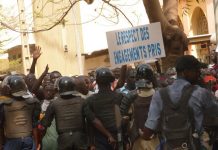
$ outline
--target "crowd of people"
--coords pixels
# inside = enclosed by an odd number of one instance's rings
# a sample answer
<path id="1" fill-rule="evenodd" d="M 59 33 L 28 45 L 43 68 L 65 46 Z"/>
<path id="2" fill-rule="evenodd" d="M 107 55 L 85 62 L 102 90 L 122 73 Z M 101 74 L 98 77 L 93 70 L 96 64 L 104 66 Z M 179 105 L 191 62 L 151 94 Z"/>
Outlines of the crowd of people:
<path id="1" fill-rule="evenodd" d="M 35 68 L 37 61 L 41 54 L 41 47 L 37 47 L 33 54 L 33 60 L 29 74 L 25 75 L 21 74 L 11 74 L 1 77 L 0 100 L 0 150 L 75 150 L 166 150 L 214 150 L 218 149 L 218 129 L 218 103 L 217 98 L 218 94 L 217 71 L 216 63 L 210 68 L 198 61 L 194 56 L 186 55 L 178 58 L 174 68 L 170 68 L 164 73 L 158 73 L 148 64 L 140 64 L 134 68 L 129 66 L 125 65 L 118 69 L 111 70 L 105 67 L 100 67 L 93 72 L 93 74 L 76 76 L 62 76 L 60 72 L 56 71 L 49 72 L 48 64 L 38 80 L 35 75 Z"/>

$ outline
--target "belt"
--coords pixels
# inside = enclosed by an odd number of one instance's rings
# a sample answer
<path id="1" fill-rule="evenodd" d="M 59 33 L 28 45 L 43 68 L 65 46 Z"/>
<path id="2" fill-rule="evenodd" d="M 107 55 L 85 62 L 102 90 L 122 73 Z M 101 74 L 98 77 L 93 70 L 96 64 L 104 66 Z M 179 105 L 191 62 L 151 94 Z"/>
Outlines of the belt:
<path id="1" fill-rule="evenodd" d="M 12 138 L 7 138 L 6 136 L 6 139 L 10 140 L 21 139 L 22 140 L 26 138 L 31 137 L 32 139 L 32 136 L 23 136 L 25 137 Z"/>
<path id="2" fill-rule="evenodd" d="M 58 132 L 59 135 L 69 133 L 69 135 L 72 135 L 73 132 L 81 132 L 83 130 L 80 128 L 76 129 L 72 129 L 62 130 Z"/>
<path id="3" fill-rule="evenodd" d="M 175 150 L 190 150 L 190 148 L 188 148 L 188 144 L 185 142 L 181 144 L 181 146 L 174 148 L 172 149 Z"/>
<path id="4" fill-rule="evenodd" d="M 14 134 L 6 134 L 6 136 L 4 136 L 8 139 L 23 139 L 27 137 L 32 137 L 32 133 L 27 133 L 23 134 L 16 134 L 18 135 Z"/>

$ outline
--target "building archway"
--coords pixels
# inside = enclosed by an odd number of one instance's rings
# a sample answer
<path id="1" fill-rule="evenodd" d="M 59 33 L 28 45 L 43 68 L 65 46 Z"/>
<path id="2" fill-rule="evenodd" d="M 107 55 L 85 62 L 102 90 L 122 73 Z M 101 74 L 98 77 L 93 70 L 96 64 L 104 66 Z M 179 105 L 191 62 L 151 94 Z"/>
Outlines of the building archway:
<path id="1" fill-rule="evenodd" d="M 210 33 L 208 31 L 208 22 L 206 17 L 203 11 L 200 7 L 196 7 L 193 12 L 191 22 L 192 23 L 192 27 L 193 35 L 197 35 L 206 34 Z"/>
<path id="2" fill-rule="evenodd" d="M 200 61 L 207 63 L 209 63 L 210 59 L 209 58 L 210 53 L 209 50 L 209 41 L 199 41 L 200 38 L 204 37 L 209 34 L 208 26 L 208 22 L 206 16 L 203 11 L 200 7 L 196 7 L 193 12 L 192 14 L 191 23 L 191 29 L 193 37 L 200 42 L 190 43 L 190 45 L 191 53 L 197 57 Z"/>

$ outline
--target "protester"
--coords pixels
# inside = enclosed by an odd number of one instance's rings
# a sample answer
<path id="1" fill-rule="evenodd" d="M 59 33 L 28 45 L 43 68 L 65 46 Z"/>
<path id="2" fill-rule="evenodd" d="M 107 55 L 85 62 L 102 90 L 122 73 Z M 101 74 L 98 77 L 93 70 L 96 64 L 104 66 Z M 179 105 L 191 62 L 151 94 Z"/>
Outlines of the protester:
<path id="1" fill-rule="evenodd" d="M 125 83 L 124 86 L 116 90 L 116 91 L 124 94 L 128 94 L 130 91 L 135 90 L 136 86 L 135 88 L 135 69 L 131 68 L 133 67 L 128 67 L 127 70 L 125 79 Z"/>
<path id="2" fill-rule="evenodd" d="M 203 125 L 203 118 L 205 115 L 212 116 L 218 116 L 218 105 L 215 97 L 209 90 L 202 88 L 195 84 L 197 84 L 200 73 L 201 64 L 195 57 L 190 55 L 186 55 L 179 58 L 176 64 L 177 78 L 172 85 L 170 85 L 165 88 L 158 91 L 153 95 L 150 107 L 149 109 L 148 118 L 145 124 L 145 128 L 140 132 L 142 136 L 145 140 L 152 140 L 154 133 L 158 130 L 158 126 L 161 125 L 161 134 L 163 137 L 164 149 L 189 149 L 198 150 L 202 148 L 203 146 L 201 137 L 204 132 Z M 192 123 L 192 118 L 194 119 Z"/>
<path id="3" fill-rule="evenodd" d="M 57 150 L 58 145 L 57 144 L 58 132 L 57 134 L 56 128 L 56 124 L 55 119 L 54 119 L 51 124 L 51 126 L 47 128 L 46 132 L 42 140 L 42 144 L 41 149 L 44 150 Z M 54 87 L 54 85 L 50 83 L 51 84 L 47 84 L 43 89 L 43 94 L 45 99 L 43 101 L 41 107 L 41 111 L 40 120 L 42 120 L 44 116 L 47 109 L 47 108 L 51 102 L 55 100 L 54 97 L 56 93 Z"/>
<path id="4" fill-rule="evenodd" d="M 54 71 L 50 73 L 50 79 L 53 84 L 56 84 L 56 81 L 62 76 L 60 72 L 58 71 Z"/>
<path id="5" fill-rule="evenodd" d="M 76 90 L 81 94 L 79 95 L 83 98 L 86 98 L 93 94 L 95 92 L 90 91 L 93 89 L 91 89 L 92 85 L 91 87 L 91 82 L 89 78 L 90 77 L 84 76 L 77 76 L 79 77 L 74 77 L 76 84 Z"/>

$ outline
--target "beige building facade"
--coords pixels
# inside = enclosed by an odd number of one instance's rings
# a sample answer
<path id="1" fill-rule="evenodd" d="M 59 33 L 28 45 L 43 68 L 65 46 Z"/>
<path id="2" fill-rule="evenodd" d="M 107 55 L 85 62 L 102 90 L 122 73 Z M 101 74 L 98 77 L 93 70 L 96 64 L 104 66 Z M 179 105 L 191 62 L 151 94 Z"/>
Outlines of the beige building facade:
<path id="1" fill-rule="evenodd" d="M 84 68 L 84 74 L 87 75 L 88 75 L 88 73 L 95 70 L 99 67 L 103 67 L 101 66 L 107 67 L 111 67 L 110 64 L 108 49 L 103 49 L 105 50 L 96 51 L 91 54 L 92 55 L 85 54 L 84 57 L 85 55 Z"/>
<path id="2" fill-rule="evenodd" d="M 69 12 L 65 18 L 53 28 L 51 30 L 35 33 L 35 43 L 41 47 L 42 54 L 39 59 L 37 63 L 37 74 L 40 75 L 44 70 L 48 63 L 49 69 L 49 73 L 55 70 L 59 71 L 63 75 L 76 75 L 83 74 L 84 70 L 83 69 L 84 57 L 80 55 L 83 51 L 83 44 L 81 34 L 81 30 L 82 30 L 80 25 L 74 25 L 78 22 L 80 22 L 80 17 L 79 3 L 77 3 Z M 38 18 L 38 16 L 34 16 L 35 30 L 37 30 L 38 25 L 42 25 L 47 23 L 45 19 Z M 50 7 L 46 7 L 40 15 L 43 16 L 50 13 L 55 10 L 52 5 Z M 36 13 L 40 9 L 38 5 L 33 5 L 33 9 Z M 70 4 L 64 4 L 65 1 L 62 2 L 64 3 L 58 6 L 63 7 Z M 56 8 L 57 10 L 62 8 Z"/>
<path id="3" fill-rule="evenodd" d="M 214 7 L 213 0 L 207 0 L 203 1 L 199 0 L 199 3 L 195 0 L 190 1 L 188 0 L 180 0 L 179 7 L 179 18 L 181 22 L 181 24 L 185 32 L 189 39 L 189 49 L 188 53 L 193 55 L 197 57 L 200 61 L 208 63 L 210 63 L 210 54 L 211 48 L 210 50 L 211 44 L 210 39 L 211 35 L 215 33 L 215 26 Z"/>

